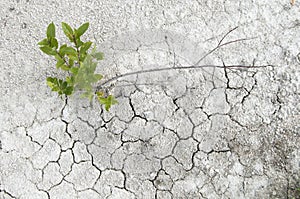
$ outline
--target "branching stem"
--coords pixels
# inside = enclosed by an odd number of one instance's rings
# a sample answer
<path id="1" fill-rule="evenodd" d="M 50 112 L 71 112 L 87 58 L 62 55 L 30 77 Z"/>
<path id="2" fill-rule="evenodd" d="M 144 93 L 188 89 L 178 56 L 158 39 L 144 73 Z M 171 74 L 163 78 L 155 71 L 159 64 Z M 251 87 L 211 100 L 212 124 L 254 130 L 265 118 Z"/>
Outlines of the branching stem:
<path id="1" fill-rule="evenodd" d="M 197 66 L 194 65 L 190 66 L 185 66 L 173 67 L 169 67 L 154 69 L 143 70 L 132 72 L 122 74 L 109 79 L 101 84 L 102 85 L 98 86 L 96 90 L 99 90 L 102 86 L 106 85 L 111 82 L 124 77 L 134 75 L 146 73 L 157 72 L 161 71 L 176 70 L 196 69 L 203 68 L 229 68 L 233 69 L 242 68 L 261 68 L 265 67 L 272 66 L 274 65 L 262 65 L 258 66 L 248 65 L 226 65 L 228 66 L 220 65 L 201 65 Z"/>
<path id="2" fill-rule="evenodd" d="M 249 69 L 250 68 L 261 68 L 271 66 L 273 67 L 273 65 L 262 65 L 258 66 L 252 65 L 229 65 L 225 66 L 224 64 L 222 65 L 199 65 L 205 58 L 220 48 L 225 46 L 231 44 L 243 41 L 251 40 L 256 38 L 257 37 L 249 38 L 243 38 L 230 41 L 223 43 L 224 39 L 231 33 L 238 28 L 238 26 L 228 31 L 221 39 L 215 48 L 214 48 L 201 57 L 195 64 L 188 66 L 169 67 L 153 69 L 143 70 L 122 74 L 111 78 L 105 81 L 100 85 L 96 87 L 96 91 L 100 90 L 104 86 L 111 82 L 127 76 L 135 75 L 139 74 L 157 72 L 161 71 L 176 70 L 198 69 L 203 68 L 226 68 L 230 69 L 245 68 Z"/>
<path id="3" fill-rule="evenodd" d="M 65 57 L 60 55 L 58 51 L 56 49 L 57 54 L 64 62 L 69 68 L 71 68 L 70 64 L 66 61 Z"/>

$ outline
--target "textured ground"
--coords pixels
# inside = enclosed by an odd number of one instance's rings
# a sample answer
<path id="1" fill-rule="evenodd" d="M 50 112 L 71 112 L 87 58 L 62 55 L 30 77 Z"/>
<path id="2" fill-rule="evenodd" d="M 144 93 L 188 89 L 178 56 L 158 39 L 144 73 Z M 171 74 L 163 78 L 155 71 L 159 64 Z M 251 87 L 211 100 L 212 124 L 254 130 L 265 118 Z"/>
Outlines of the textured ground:
<path id="1" fill-rule="evenodd" d="M 184 1 L 170 0 L 141 0 L 87 1 L 71 0 L 59 1 L 37 0 L 0 0 L 0 62 L 2 71 L 0 77 L 0 199 L 38 199 L 107 198 L 111 199 L 148 198 L 168 199 L 173 198 L 250 198 L 300 198 L 300 191 L 295 191 L 300 185 L 300 22 L 299 1 L 292 7 L 287 0 L 262 1 L 256 0 L 226 0 L 188 0 Z M 109 89 L 117 98 L 120 103 L 107 114 L 96 102 L 90 103 L 76 96 L 63 101 L 45 85 L 45 77 L 58 73 L 54 66 L 54 61 L 40 52 L 36 44 L 44 37 L 46 26 L 52 21 L 58 26 L 62 20 L 74 26 L 89 21 L 91 26 L 85 38 L 91 38 L 105 54 L 105 60 L 99 64 L 98 70 L 108 78 L 124 73 L 144 69 L 176 66 L 193 64 L 208 51 L 216 46 L 224 34 L 234 27 L 239 26 L 226 40 L 255 37 L 255 39 L 226 46 L 203 60 L 201 64 L 254 64 L 271 64 L 275 67 L 245 70 L 205 69 L 161 72 L 128 77 L 114 83 Z M 63 36 L 60 30 L 58 38 Z"/>

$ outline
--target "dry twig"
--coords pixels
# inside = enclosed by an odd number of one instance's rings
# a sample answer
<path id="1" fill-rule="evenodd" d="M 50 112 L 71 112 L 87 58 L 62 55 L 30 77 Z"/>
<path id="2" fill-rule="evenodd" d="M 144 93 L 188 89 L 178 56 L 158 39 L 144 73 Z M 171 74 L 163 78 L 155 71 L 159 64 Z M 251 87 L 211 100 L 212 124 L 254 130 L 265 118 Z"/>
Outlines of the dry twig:
<path id="1" fill-rule="evenodd" d="M 261 65 L 257 66 L 253 65 L 225 65 L 199 65 L 205 58 L 220 48 L 230 44 L 236 43 L 238 42 L 250 40 L 256 38 L 246 38 L 238 39 L 230 41 L 223 43 L 224 39 L 232 32 L 238 28 L 237 26 L 229 31 L 223 36 L 219 42 L 216 47 L 211 50 L 199 59 L 195 64 L 187 66 L 168 67 L 162 68 L 152 69 L 136 71 L 122 74 L 119 75 L 111 78 L 103 82 L 101 85 L 97 86 L 96 91 L 100 90 L 104 86 L 111 82 L 127 76 L 135 75 L 139 74 L 157 72 L 161 71 L 174 70 L 184 70 L 191 69 L 210 68 L 225 68 L 230 69 L 247 68 L 245 69 L 254 68 L 261 68 L 269 66 L 273 66 L 271 65 Z"/>

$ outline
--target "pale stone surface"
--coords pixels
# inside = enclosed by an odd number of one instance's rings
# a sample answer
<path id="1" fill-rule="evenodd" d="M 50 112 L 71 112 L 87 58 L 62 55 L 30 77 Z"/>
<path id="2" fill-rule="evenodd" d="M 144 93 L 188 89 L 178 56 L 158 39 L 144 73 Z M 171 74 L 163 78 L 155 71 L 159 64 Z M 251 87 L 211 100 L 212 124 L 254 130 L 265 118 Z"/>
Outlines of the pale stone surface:
<path id="1" fill-rule="evenodd" d="M 48 191 L 54 186 L 59 184 L 62 181 L 63 177 L 63 176 L 59 171 L 60 168 L 58 163 L 50 162 L 43 170 L 43 178 L 42 182 L 39 183 L 38 186 L 40 189 Z"/>
<path id="2" fill-rule="evenodd" d="M 260 1 L 187 0 L 151 1 L 90 1 L 68 0 L 63 1 L 31 0 L 1 0 L 0 5 L 0 61 L 1 65 L 0 84 L 0 199 L 59 199 L 94 198 L 123 199 L 143 198 L 147 199 L 208 198 L 218 199 L 299 198 L 300 161 L 300 97 L 300 69 L 299 1 L 292 6 L 288 0 Z M 100 61 L 96 70 L 104 76 L 104 81 L 121 74 L 137 71 L 159 69 L 160 71 L 134 75 L 129 75 L 112 82 L 104 87 L 120 101 L 107 113 L 96 100 L 81 99 L 79 94 L 61 99 L 46 86 L 45 79 L 49 76 L 65 77 L 65 71 L 56 70 L 54 59 L 41 53 L 36 43 L 45 37 L 46 26 L 53 21 L 56 26 L 58 41 L 66 42 L 59 24 L 64 21 L 75 27 L 86 21 L 90 22 L 89 30 L 82 37 L 83 41 L 92 40 L 105 55 L 105 60 Z M 221 66 L 240 65 L 268 65 L 272 66 L 257 68 L 225 68 Z M 219 44 L 246 38 L 250 39 L 223 46 L 200 60 Z M 188 69 L 177 68 L 195 65 L 217 65 L 222 68 L 208 67 Z M 238 26 L 224 40 L 223 35 Z"/>
<path id="3" fill-rule="evenodd" d="M 57 123 L 51 124 L 56 127 L 56 128 L 50 127 L 48 128 L 50 129 L 54 129 L 50 133 L 50 137 L 54 139 L 60 146 L 62 150 L 71 149 L 74 141 L 72 138 L 71 134 L 68 133 L 66 124 L 62 121 L 57 121 Z M 59 125 L 60 129 L 55 129 L 58 127 Z"/>
<path id="4" fill-rule="evenodd" d="M 137 117 L 133 119 L 127 129 L 124 131 L 123 136 L 123 140 L 126 141 L 135 141 L 140 140 L 147 141 L 157 135 L 162 131 L 162 127 L 156 122 L 151 122 L 153 121 L 148 122 L 145 120 L 138 117 Z"/>
<path id="5" fill-rule="evenodd" d="M 69 124 L 68 128 L 68 132 L 69 132 L 73 139 L 81 141 L 85 144 L 91 144 L 94 139 L 96 135 L 95 130 L 86 122 L 81 121 L 83 120 L 77 119 L 75 120 Z"/>
<path id="6" fill-rule="evenodd" d="M 122 172 L 121 171 L 109 170 L 105 170 L 101 175 L 101 176 L 99 180 L 100 185 L 105 184 L 106 184 L 113 187 L 120 187 L 120 188 L 124 187 L 124 184 L 125 178 Z"/>
<path id="7" fill-rule="evenodd" d="M 175 146 L 175 145 L 179 138 L 177 137 L 175 133 L 169 130 L 165 129 L 164 131 L 152 138 L 151 138 L 149 142 L 145 144 L 145 148 L 143 151 L 143 152 L 147 157 L 151 158 L 155 157 L 162 158 L 166 157 L 172 154 L 173 149 Z"/>
<path id="8" fill-rule="evenodd" d="M 103 170 L 109 168 L 111 168 L 111 164 L 110 159 L 111 153 L 106 150 L 106 148 L 97 146 L 97 145 L 92 144 L 88 146 L 88 150 L 91 155 L 92 155 L 94 164 L 100 169 Z"/>
<path id="9" fill-rule="evenodd" d="M 184 169 L 182 164 L 179 164 L 177 160 L 173 157 L 169 157 L 165 159 L 164 159 L 162 163 L 163 163 L 163 169 L 170 175 L 172 179 L 176 181 L 177 180 L 183 178 L 187 173 L 185 169 Z"/>
<path id="10" fill-rule="evenodd" d="M 159 167 L 159 161 L 155 159 L 152 159 L 152 162 L 143 155 L 132 154 L 126 158 L 124 165 L 124 172 L 132 174 L 132 175 L 142 179 L 151 179 L 152 177 L 157 171 Z"/>
<path id="11" fill-rule="evenodd" d="M 99 194 L 95 191 L 90 189 L 88 190 L 80 191 L 78 194 L 78 198 L 81 199 L 88 199 L 86 198 L 91 199 L 99 199 Z"/>
<path id="12" fill-rule="evenodd" d="M 141 180 L 133 176 L 127 178 L 127 188 L 130 192 L 134 193 L 142 198 L 154 198 L 155 196 L 155 188 L 153 184 L 148 180 Z"/>
<path id="13" fill-rule="evenodd" d="M 160 171 L 158 174 L 158 175 L 154 182 L 155 187 L 159 190 L 168 190 L 168 191 L 172 189 L 173 183 L 171 177 L 164 172 L 165 171 Z"/>
<path id="14" fill-rule="evenodd" d="M 194 140 L 191 138 L 190 138 L 186 140 L 182 140 L 178 141 L 175 147 L 174 152 L 174 156 L 179 163 L 186 169 L 190 169 L 192 166 L 193 162 L 192 157 L 194 152 L 195 153 L 197 151 L 197 147 L 198 143 Z"/>
<path id="15" fill-rule="evenodd" d="M 109 197 L 116 197 L 120 192 L 121 191 L 113 192 L 117 190 L 115 190 L 112 188 L 118 187 L 119 189 L 123 189 L 124 187 L 125 181 L 125 177 L 121 171 L 109 170 L 105 170 L 101 175 L 94 188 L 96 189 L 102 198 Z M 126 195 L 130 194 L 125 191 L 123 194 L 126 194 L 123 196 L 126 198 L 125 196 Z"/>
<path id="16" fill-rule="evenodd" d="M 172 194 L 170 192 L 166 191 L 157 191 L 157 198 L 160 199 L 172 199 Z"/>
<path id="17" fill-rule="evenodd" d="M 185 113 L 183 109 L 179 109 L 170 117 L 166 119 L 165 123 L 164 121 L 164 126 L 175 131 L 178 136 L 183 139 L 185 139 L 191 136 L 191 133 L 192 135 L 194 125 L 193 124 L 190 120 L 189 116 Z"/>
<path id="18" fill-rule="evenodd" d="M 13 132 L 7 132 L 5 131 L 1 132 L 1 145 L 4 150 L 2 151 L 11 152 L 9 151 L 14 151 L 20 155 L 20 157 L 30 158 L 28 157 L 30 157 L 42 147 L 37 143 L 33 142 L 32 142 L 30 137 L 26 135 L 26 131 L 24 128 L 20 127 Z M 28 146 L 26 147 L 24 149 L 24 146 Z"/>
<path id="19" fill-rule="evenodd" d="M 87 148 L 85 144 L 80 142 L 76 142 L 74 145 L 73 149 L 74 159 L 76 163 L 78 163 L 82 161 L 86 161 L 91 160 L 91 155 L 88 153 Z"/>
<path id="20" fill-rule="evenodd" d="M 30 157 L 35 168 L 41 169 L 45 167 L 49 161 L 56 161 L 59 159 L 60 149 L 59 145 L 54 141 L 50 139 L 48 140 L 47 140 L 41 149 L 35 153 Z"/>
<path id="21" fill-rule="evenodd" d="M 225 90 L 223 89 L 215 89 L 211 91 L 209 96 L 206 100 L 204 104 L 204 108 L 203 108 L 206 113 L 210 115 L 213 114 L 225 114 L 229 112 L 230 108 L 228 104 L 225 99 Z"/>
<path id="22" fill-rule="evenodd" d="M 72 151 L 70 150 L 66 150 L 68 151 L 61 152 L 61 154 L 58 162 L 60 166 L 60 172 L 64 175 L 68 174 L 71 170 L 72 166 L 74 162 L 74 158 L 72 154 Z"/>
<path id="23" fill-rule="evenodd" d="M 110 196 L 106 197 L 109 199 L 117 199 L 121 198 L 128 199 L 133 199 L 135 198 L 134 194 L 127 191 L 123 189 L 116 188 L 112 188 L 112 192 Z"/>
<path id="24" fill-rule="evenodd" d="M 100 174 L 100 171 L 92 165 L 90 161 L 87 162 L 83 162 L 76 164 L 74 164 L 73 163 L 71 172 L 65 177 L 66 180 L 74 185 L 74 187 L 77 191 L 84 190 L 93 186 L 96 182 Z"/>
<path id="25" fill-rule="evenodd" d="M 77 194 L 75 190 L 73 185 L 65 181 L 62 181 L 62 183 L 52 188 L 49 192 L 50 198 L 59 199 L 63 199 L 76 198 L 77 196 Z"/>

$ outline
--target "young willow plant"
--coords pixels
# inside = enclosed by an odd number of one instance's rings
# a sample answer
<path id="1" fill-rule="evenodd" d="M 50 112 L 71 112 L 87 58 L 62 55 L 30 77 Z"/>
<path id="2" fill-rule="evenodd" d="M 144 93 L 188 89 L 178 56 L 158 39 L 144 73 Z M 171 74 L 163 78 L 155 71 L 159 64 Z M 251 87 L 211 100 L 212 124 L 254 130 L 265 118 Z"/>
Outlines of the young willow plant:
<path id="1" fill-rule="evenodd" d="M 99 103 L 104 105 L 107 112 L 111 106 L 117 103 L 117 100 L 111 95 L 106 95 L 101 91 L 94 91 L 94 84 L 104 77 L 100 74 L 95 74 L 95 70 L 97 65 L 96 61 L 103 60 L 104 56 L 102 52 L 96 52 L 96 46 L 92 49 L 90 49 L 93 43 L 91 41 L 83 42 L 80 38 L 87 30 L 89 26 L 89 23 L 82 24 L 78 29 L 72 28 L 66 23 L 62 22 L 62 30 L 72 44 L 74 46 L 69 46 L 66 44 L 59 45 L 56 37 L 54 24 L 53 22 L 48 25 L 46 33 L 47 37 L 39 42 L 40 50 L 46 54 L 52 56 L 56 59 L 56 68 L 68 72 L 68 76 L 63 80 L 56 77 L 47 77 L 47 84 L 52 90 L 60 95 L 70 96 L 76 91 L 83 91 L 82 97 L 85 97 L 92 101 L 95 93 Z"/>

